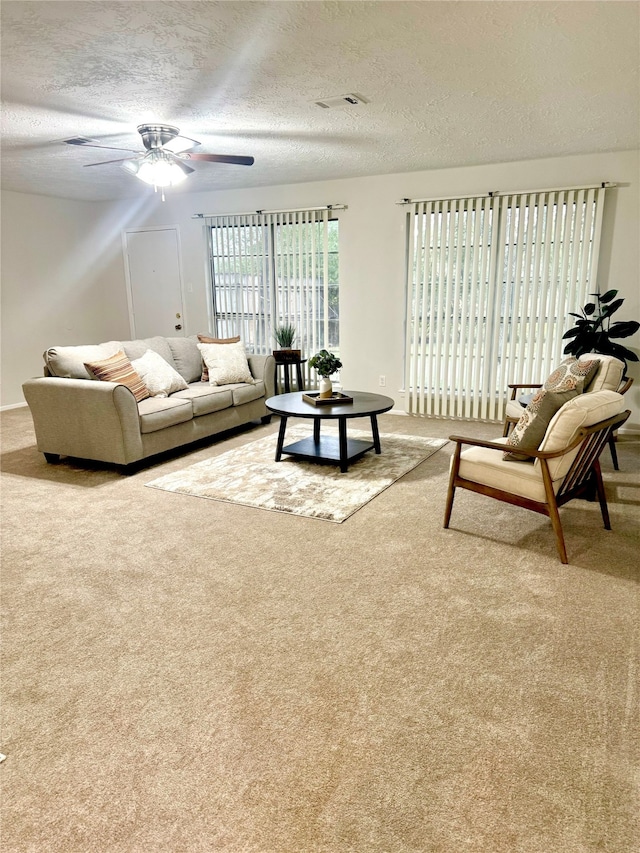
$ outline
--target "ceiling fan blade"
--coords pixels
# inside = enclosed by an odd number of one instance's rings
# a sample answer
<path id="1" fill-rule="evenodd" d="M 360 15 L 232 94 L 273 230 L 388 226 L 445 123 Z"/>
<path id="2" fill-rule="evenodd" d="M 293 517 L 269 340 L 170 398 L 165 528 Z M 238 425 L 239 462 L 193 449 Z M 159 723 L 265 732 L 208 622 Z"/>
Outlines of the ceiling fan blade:
<path id="1" fill-rule="evenodd" d="M 138 150 L 124 147 L 103 145 L 97 142 L 84 137 L 76 137 L 68 139 L 62 141 L 67 144 L 83 147 L 91 147 L 112 150 L 130 151 L 136 154 L 142 153 Z"/>
<path id="2" fill-rule="evenodd" d="M 95 163 L 89 164 L 84 164 L 84 168 L 104 165 L 116 163 L 121 163 L 138 159 L 139 158 L 131 158 L 121 158 L 108 161 L 103 161 Z"/>
<path id="3" fill-rule="evenodd" d="M 250 166 L 254 164 L 254 158 L 250 156 L 244 156 L 224 155 L 200 153 L 187 153 L 183 155 L 186 159 L 202 161 L 214 162 Z"/>
<path id="4" fill-rule="evenodd" d="M 201 144 L 200 142 L 183 136 L 176 136 L 162 146 L 163 149 L 175 154 L 179 154 L 187 151 Z"/>

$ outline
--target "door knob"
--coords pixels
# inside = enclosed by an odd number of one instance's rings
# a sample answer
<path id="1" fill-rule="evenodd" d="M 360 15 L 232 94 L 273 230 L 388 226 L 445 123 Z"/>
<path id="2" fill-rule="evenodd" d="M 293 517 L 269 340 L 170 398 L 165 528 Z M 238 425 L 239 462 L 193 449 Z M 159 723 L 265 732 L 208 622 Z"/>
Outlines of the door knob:
<path id="1" fill-rule="evenodd" d="M 182 325 L 180 324 L 176 324 L 174 328 L 177 330 L 181 330 L 182 329 Z"/>

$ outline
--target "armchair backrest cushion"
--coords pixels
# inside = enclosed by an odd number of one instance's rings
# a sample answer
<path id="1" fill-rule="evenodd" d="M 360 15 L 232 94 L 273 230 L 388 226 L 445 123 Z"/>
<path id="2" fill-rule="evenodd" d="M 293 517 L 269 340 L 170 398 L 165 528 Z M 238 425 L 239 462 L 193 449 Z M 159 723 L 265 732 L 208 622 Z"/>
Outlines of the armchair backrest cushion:
<path id="1" fill-rule="evenodd" d="M 586 386 L 585 391 L 589 393 L 597 392 L 603 390 L 618 391 L 624 371 L 624 363 L 618 359 L 609 355 L 593 353 L 588 353 L 580 356 L 579 361 L 587 361 L 597 358 L 600 363 L 598 370 L 590 383 Z"/>
<path id="2" fill-rule="evenodd" d="M 569 446 L 576 437 L 580 429 L 610 418 L 624 410 L 624 397 L 611 389 L 578 395 L 562 406 L 556 413 L 550 422 L 539 450 L 549 452 L 554 452 Z M 551 477 L 555 480 L 565 476 L 578 452 L 579 447 L 563 456 L 548 460 Z M 537 459 L 535 465 L 540 466 Z"/>

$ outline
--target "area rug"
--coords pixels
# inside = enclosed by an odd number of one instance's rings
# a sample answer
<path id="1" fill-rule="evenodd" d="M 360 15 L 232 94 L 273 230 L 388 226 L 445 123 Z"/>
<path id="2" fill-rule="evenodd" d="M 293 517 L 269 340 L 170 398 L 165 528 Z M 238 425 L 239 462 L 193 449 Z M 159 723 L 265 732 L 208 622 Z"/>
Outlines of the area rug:
<path id="1" fill-rule="evenodd" d="M 362 458 L 350 465 L 347 472 L 341 473 L 338 465 L 319 464 L 283 456 L 280 462 L 274 461 L 277 436 L 273 434 L 148 483 L 149 487 L 182 494 L 341 523 L 396 481 L 445 445 L 447 440 L 381 433 L 381 455 L 369 450 Z M 287 430 L 284 446 L 309 435 L 309 427 L 300 425 Z M 349 438 L 371 439 L 369 432 L 348 429 Z"/>

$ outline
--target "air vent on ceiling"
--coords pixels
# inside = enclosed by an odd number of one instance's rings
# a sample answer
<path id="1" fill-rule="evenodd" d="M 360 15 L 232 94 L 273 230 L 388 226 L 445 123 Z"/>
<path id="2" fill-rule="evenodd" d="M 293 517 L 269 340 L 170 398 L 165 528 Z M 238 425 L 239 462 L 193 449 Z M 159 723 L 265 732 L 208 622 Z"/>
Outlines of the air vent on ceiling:
<path id="1" fill-rule="evenodd" d="M 326 109 L 338 108 L 353 107 L 368 103 L 367 99 L 358 94 L 352 93 L 348 93 L 343 95 L 326 98 L 312 102 L 320 107 Z"/>

